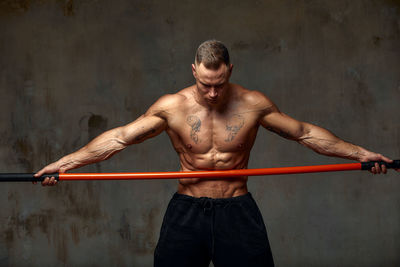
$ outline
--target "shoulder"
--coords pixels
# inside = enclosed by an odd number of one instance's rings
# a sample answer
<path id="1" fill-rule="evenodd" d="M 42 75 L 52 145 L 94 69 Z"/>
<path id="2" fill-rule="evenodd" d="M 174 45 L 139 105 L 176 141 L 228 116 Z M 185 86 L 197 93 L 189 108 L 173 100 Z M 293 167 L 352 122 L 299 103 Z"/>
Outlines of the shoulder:
<path id="1" fill-rule="evenodd" d="M 187 97 L 184 95 L 178 92 L 179 93 L 171 94 L 167 94 L 159 98 L 153 105 L 160 107 L 166 108 L 170 108 L 175 106 L 181 104 L 187 100 Z"/>
<path id="2" fill-rule="evenodd" d="M 269 113 L 277 109 L 276 105 L 273 102 L 270 98 L 269 98 L 263 93 L 259 91 L 254 90 L 250 90 L 238 85 L 233 85 L 236 87 L 236 91 L 238 94 L 240 101 L 246 106 L 252 109 L 258 110 L 262 112 L 264 114 Z"/>
<path id="3" fill-rule="evenodd" d="M 190 94 L 188 94 L 188 88 L 186 88 L 174 94 L 167 94 L 162 96 L 150 107 L 146 113 L 146 115 L 161 115 L 167 113 L 171 113 L 175 110 L 183 107 L 184 104 L 189 100 L 190 96 Z"/>

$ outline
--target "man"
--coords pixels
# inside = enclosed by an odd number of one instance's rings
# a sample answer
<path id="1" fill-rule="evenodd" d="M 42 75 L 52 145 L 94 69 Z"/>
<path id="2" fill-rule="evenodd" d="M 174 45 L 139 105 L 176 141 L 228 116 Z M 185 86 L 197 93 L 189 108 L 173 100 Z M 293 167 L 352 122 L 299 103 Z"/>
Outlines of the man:
<path id="1" fill-rule="evenodd" d="M 199 46 L 192 69 L 196 84 L 182 90 L 175 94 L 165 95 L 153 104 L 146 113 L 130 124 L 107 131 L 76 152 L 66 156 L 40 170 L 35 176 L 40 176 L 46 173 L 63 172 L 106 159 L 130 145 L 140 143 L 159 134 L 165 130 L 169 136 L 176 151 L 179 155 L 182 171 L 228 169 L 242 169 L 247 168 L 250 152 L 260 125 L 288 139 L 294 140 L 307 147 L 321 154 L 361 161 L 392 161 L 388 158 L 355 145 L 345 142 L 326 130 L 311 124 L 298 121 L 280 112 L 273 102 L 260 92 L 252 91 L 228 82 L 233 69 L 226 47 L 219 41 L 209 40 Z M 167 208 L 155 254 L 155 266 L 208 266 L 212 259 L 215 266 L 273 266 L 273 260 L 263 220 L 259 210 L 247 188 L 247 176 L 237 178 L 193 179 L 180 179 L 177 192 L 173 197 Z M 386 167 L 377 165 L 371 169 L 372 173 L 386 173 Z M 53 185 L 57 183 L 53 178 L 42 181 L 42 185 Z"/>

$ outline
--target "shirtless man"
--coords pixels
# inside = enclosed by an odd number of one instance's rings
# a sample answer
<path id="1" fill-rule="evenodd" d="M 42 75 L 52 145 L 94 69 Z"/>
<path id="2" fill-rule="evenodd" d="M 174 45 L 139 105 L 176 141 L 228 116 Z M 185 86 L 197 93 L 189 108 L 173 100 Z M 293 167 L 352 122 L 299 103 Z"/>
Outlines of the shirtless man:
<path id="1" fill-rule="evenodd" d="M 360 161 L 380 161 L 393 162 L 388 158 L 344 141 L 324 129 L 308 123 L 298 121 L 279 111 L 272 101 L 263 94 L 229 82 L 233 66 L 230 62 L 227 49 L 220 41 L 211 40 L 205 42 L 198 48 L 192 70 L 196 84 L 173 94 L 163 96 L 152 105 L 145 114 L 129 124 L 105 132 L 79 150 L 62 158 L 39 171 L 36 176 L 51 173 L 63 172 L 89 164 L 105 160 L 130 145 L 140 143 L 149 138 L 155 137 L 163 131 L 167 132 L 179 157 L 182 171 L 233 169 L 242 169 L 247 168 L 250 152 L 255 140 L 259 125 L 288 139 L 293 140 L 321 154 L 340 157 Z M 180 179 L 177 192 L 169 203 L 161 229 L 160 238 L 155 251 L 155 266 L 208 266 L 212 259 L 215 266 L 273 266 L 273 260 L 263 220 L 259 210 L 247 189 L 247 176 L 237 178 L 193 179 Z M 386 173 L 386 167 L 377 165 L 371 169 L 372 173 Z M 42 181 L 42 185 L 53 185 L 57 182 L 53 178 Z"/>

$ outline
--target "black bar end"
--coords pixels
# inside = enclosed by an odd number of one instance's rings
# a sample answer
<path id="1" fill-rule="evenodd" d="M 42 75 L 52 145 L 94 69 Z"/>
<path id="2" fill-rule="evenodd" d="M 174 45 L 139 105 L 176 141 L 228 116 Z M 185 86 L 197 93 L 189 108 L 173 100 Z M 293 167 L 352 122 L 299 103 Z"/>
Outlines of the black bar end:
<path id="1" fill-rule="evenodd" d="M 392 163 L 388 163 L 383 161 L 378 161 L 362 162 L 361 165 L 361 170 L 369 170 L 376 165 L 374 164 L 377 163 L 381 166 L 381 165 L 385 165 L 389 170 L 391 168 L 396 169 L 400 169 L 400 160 L 393 160 L 393 162 Z"/>
<path id="2" fill-rule="evenodd" d="M 58 173 L 52 174 L 46 174 L 39 177 L 38 178 L 34 177 L 34 173 L 3 173 L 5 174 L 0 174 L 0 182 L 40 182 L 44 180 L 45 178 L 50 177 L 48 178 L 54 177 L 58 182 L 59 178 L 59 174 Z"/>

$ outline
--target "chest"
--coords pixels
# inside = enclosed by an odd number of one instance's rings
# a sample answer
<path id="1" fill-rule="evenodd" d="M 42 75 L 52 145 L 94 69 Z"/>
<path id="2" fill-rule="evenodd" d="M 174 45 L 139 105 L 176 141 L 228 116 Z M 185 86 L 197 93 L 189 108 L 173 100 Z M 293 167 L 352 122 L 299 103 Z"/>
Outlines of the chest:
<path id="1" fill-rule="evenodd" d="M 220 152 L 233 152 L 245 150 L 253 144 L 258 127 L 257 118 L 257 114 L 249 112 L 233 112 L 222 114 L 218 114 L 202 111 L 201 112 L 175 114 L 169 123 L 170 128 L 176 135 L 176 143 L 195 153 L 205 153 L 211 149 L 215 149 Z"/>

